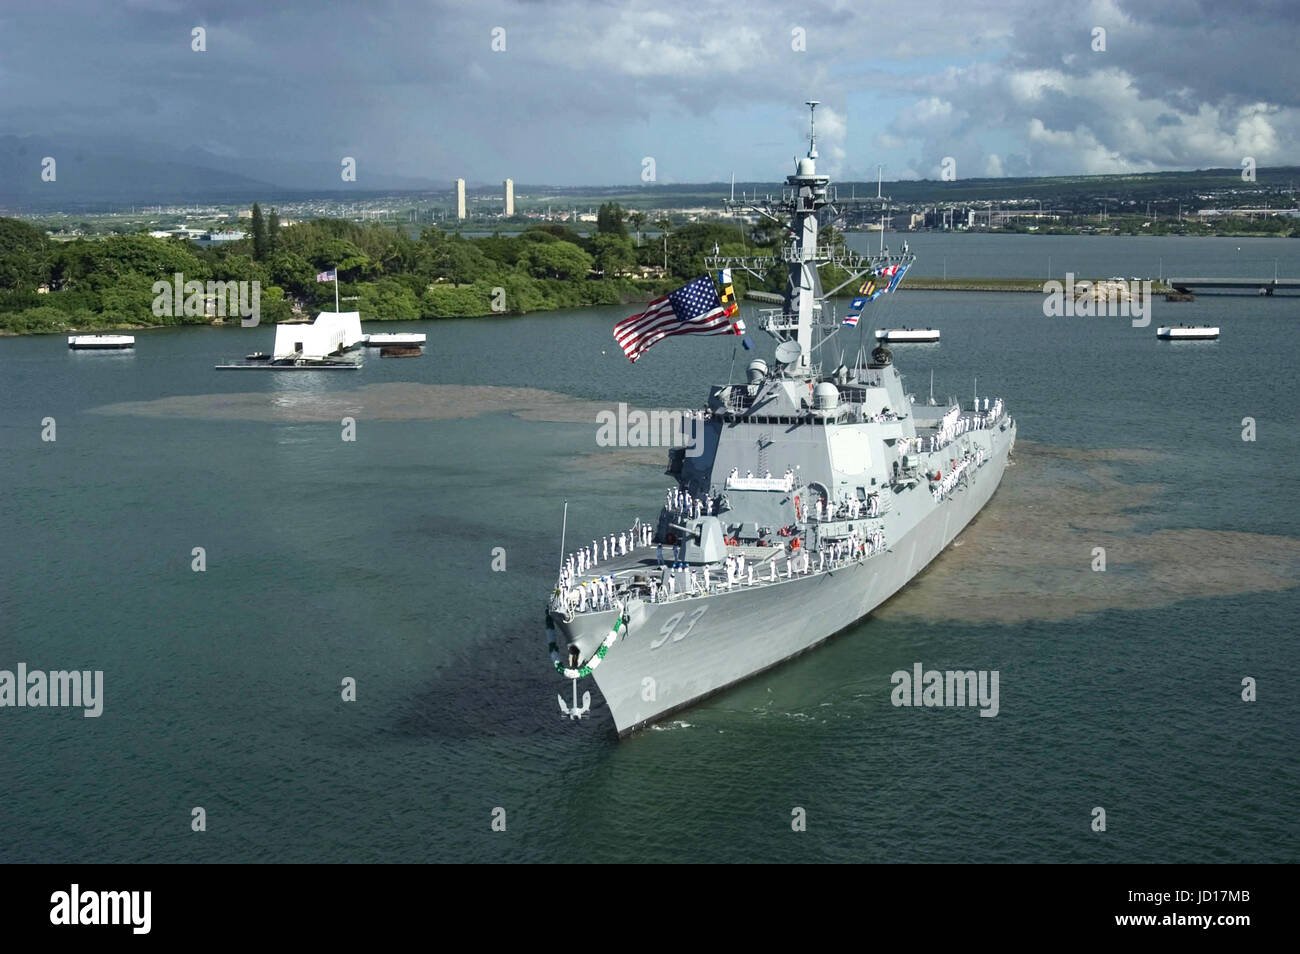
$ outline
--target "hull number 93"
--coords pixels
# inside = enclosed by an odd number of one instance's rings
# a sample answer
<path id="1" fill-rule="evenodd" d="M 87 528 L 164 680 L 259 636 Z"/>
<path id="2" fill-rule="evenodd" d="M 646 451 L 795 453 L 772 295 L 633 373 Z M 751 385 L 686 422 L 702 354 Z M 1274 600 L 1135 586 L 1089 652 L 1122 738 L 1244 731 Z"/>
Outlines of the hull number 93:
<path id="1" fill-rule="evenodd" d="M 688 636 L 705 613 L 708 607 L 704 606 L 695 610 L 688 615 L 685 611 L 676 613 L 667 619 L 660 631 L 659 637 L 651 642 L 649 648 L 653 650 L 660 647 L 670 640 L 674 642 L 682 640 Z"/>

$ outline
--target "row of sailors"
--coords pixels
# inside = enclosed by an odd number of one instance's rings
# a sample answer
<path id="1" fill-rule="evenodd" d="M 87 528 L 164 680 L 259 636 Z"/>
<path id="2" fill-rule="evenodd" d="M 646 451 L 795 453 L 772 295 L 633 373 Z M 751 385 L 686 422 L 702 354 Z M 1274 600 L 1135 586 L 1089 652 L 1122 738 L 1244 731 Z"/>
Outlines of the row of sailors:
<path id="1" fill-rule="evenodd" d="M 992 427 L 1003 413 L 1003 401 L 999 398 L 995 401 L 991 410 L 989 408 L 989 400 L 986 396 L 983 401 L 984 413 L 978 413 L 970 417 L 959 418 L 948 426 L 942 428 L 939 434 L 926 439 L 918 439 L 918 442 L 924 441 L 919 449 L 924 449 L 933 452 L 940 449 L 957 437 L 972 430 Z"/>
<path id="2" fill-rule="evenodd" d="M 824 521 L 828 519 L 857 519 L 863 517 L 875 517 L 881 514 L 881 505 L 878 495 L 871 493 L 864 502 L 851 495 L 844 496 L 835 506 L 828 508 L 825 498 L 819 497 L 816 504 L 816 513 L 818 520 Z"/>
<path id="3" fill-rule="evenodd" d="M 697 498 L 688 491 L 681 489 L 670 489 L 666 492 L 665 507 L 670 515 L 690 519 L 696 519 L 702 516 L 712 516 L 714 512 L 714 502 L 711 496 Z"/>
<path id="4" fill-rule="evenodd" d="M 865 535 L 855 533 L 840 541 L 828 542 L 814 553 L 806 549 L 796 549 L 784 552 L 784 573 L 779 565 L 783 554 L 779 553 L 766 561 L 767 569 L 746 560 L 742 554 L 729 556 L 720 568 L 725 575 L 725 580 L 714 576 L 712 567 L 704 567 L 701 571 L 679 568 L 664 571 L 662 582 L 652 578 L 649 583 L 649 594 L 651 602 L 668 602 L 680 595 L 695 596 L 725 588 L 758 583 L 775 583 L 780 579 L 838 568 L 851 562 L 871 556 L 885 548 L 884 532 L 876 529 Z"/>
<path id="5" fill-rule="evenodd" d="M 885 548 L 884 532 L 877 528 L 861 536 L 856 532 L 841 540 L 827 542 L 814 553 L 805 548 L 779 552 L 767 561 L 767 572 L 740 554 L 728 556 L 724 564 L 715 568 L 706 566 L 699 570 L 682 567 L 665 568 L 660 579 L 651 578 L 649 582 L 649 598 L 651 602 L 668 602 L 680 595 L 690 597 L 743 585 L 774 583 L 781 579 L 834 569 L 871 556 Z M 562 585 L 562 601 L 571 612 L 605 611 L 621 607 L 624 590 L 610 575 L 576 584 Z M 714 575 L 714 569 L 721 570 L 725 577 Z M 779 564 L 784 555 L 784 573 Z"/>
<path id="6" fill-rule="evenodd" d="M 575 586 L 562 586 L 563 601 L 570 613 L 584 613 L 588 611 L 602 611 L 614 609 L 620 601 L 620 590 L 612 576 L 601 576 L 594 579 L 581 582 Z"/>
<path id="7" fill-rule="evenodd" d="M 985 418 L 988 423 L 986 426 L 990 426 L 1002 416 L 1004 409 L 1002 399 L 998 398 L 990 410 L 988 406 L 988 400 L 986 397 L 985 402 Z"/>
<path id="8" fill-rule="evenodd" d="M 977 413 L 973 419 L 975 428 L 985 428 L 993 426 L 1002 415 L 1003 411 L 1003 402 L 1001 398 L 995 400 L 991 409 L 989 405 L 989 398 L 985 397 L 983 401 L 982 414 L 978 399 L 975 408 Z"/>
<path id="9" fill-rule="evenodd" d="M 949 443 L 957 437 L 971 430 L 976 426 L 976 420 L 972 417 L 962 417 L 953 422 L 951 426 L 943 429 L 940 433 L 938 447 L 941 447 Z"/>
<path id="10" fill-rule="evenodd" d="M 576 578 L 583 575 L 601 561 L 624 555 L 635 550 L 639 546 L 643 547 L 651 544 L 654 530 L 649 524 L 639 523 L 624 533 L 610 535 L 597 541 L 593 540 L 590 547 L 584 547 L 567 556 L 559 578 L 563 589 L 570 587 Z"/>
<path id="11" fill-rule="evenodd" d="M 955 487 L 960 477 L 969 466 L 976 461 L 968 456 L 956 462 L 948 473 L 942 476 L 932 491 L 933 498 L 936 502 L 940 500 Z"/>

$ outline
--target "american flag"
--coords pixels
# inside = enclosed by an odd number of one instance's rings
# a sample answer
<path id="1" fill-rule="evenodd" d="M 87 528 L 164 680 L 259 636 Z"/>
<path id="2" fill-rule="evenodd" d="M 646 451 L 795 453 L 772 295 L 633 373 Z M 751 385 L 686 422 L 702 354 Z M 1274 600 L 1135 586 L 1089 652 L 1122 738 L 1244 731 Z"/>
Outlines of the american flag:
<path id="1" fill-rule="evenodd" d="M 656 343 L 666 337 L 687 334 L 719 335 L 726 334 L 743 334 L 743 326 L 728 320 L 739 311 L 735 303 L 723 304 L 711 279 L 704 276 L 667 295 L 651 302 L 644 312 L 626 318 L 614 327 L 613 335 L 630 361 L 634 362 Z"/>
<path id="2" fill-rule="evenodd" d="M 322 282 L 337 281 L 337 273 L 335 268 L 327 271 L 318 273 L 316 277 L 316 282 Z"/>

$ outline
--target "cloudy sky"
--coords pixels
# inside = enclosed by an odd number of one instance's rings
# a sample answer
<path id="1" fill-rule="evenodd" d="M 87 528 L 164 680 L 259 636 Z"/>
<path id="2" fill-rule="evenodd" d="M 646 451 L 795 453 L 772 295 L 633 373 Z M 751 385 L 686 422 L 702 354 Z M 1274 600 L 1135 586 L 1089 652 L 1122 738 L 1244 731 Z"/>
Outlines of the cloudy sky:
<path id="1" fill-rule="evenodd" d="M 453 177 L 565 185 L 638 183 L 645 157 L 654 157 L 658 182 L 773 180 L 784 174 L 806 131 L 805 99 L 818 98 L 823 166 L 838 178 L 874 179 L 879 162 L 886 178 L 938 178 L 943 157 L 953 157 L 957 177 L 1099 173 L 1238 166 L 1247 155 L 1263 166 L 1300 162 L 1300 3 L 1295 0 L 1081 0 L 961 0 L 893 2 L 726 0 L 474 0 L 454 3 L 375 0 L 357 4 L 274 0 L 120 0 L 114 3 L 47 0 L 0 6 L 0 134 L 134 149 L 192 147 L 236 161 L 270 158 L 338 167 L 342 156 L 355 156 L 360 186 L 369 172 L 441 181 Z M 191 50 L 194 27 L 206 30 L 206 52 Z"/>

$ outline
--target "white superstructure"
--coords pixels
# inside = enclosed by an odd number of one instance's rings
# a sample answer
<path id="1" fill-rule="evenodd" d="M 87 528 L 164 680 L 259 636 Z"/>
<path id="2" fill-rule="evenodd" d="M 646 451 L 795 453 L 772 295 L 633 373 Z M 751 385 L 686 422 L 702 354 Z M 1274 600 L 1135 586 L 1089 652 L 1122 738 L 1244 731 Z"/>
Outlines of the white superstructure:
<path id="1" fill-rule="evenodd" d="M 321 312 L 311 324 L 280 324 L 276 326 L 276 335 L 272 358 L 277 359 L 295 356 L 310 358 L 321 358 L 340 353 L 360 344 L 364 339 L 361 329 L 359 312 Z"/>

